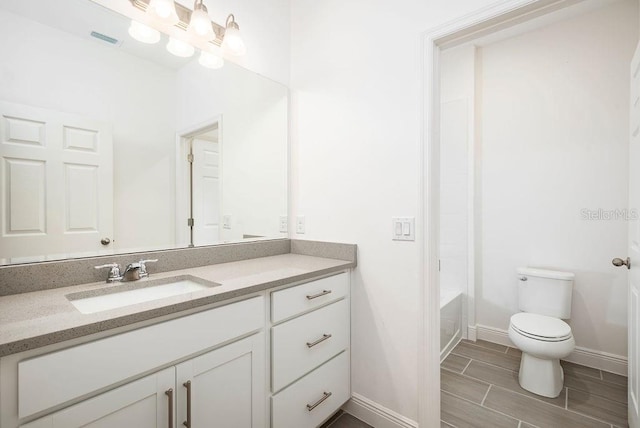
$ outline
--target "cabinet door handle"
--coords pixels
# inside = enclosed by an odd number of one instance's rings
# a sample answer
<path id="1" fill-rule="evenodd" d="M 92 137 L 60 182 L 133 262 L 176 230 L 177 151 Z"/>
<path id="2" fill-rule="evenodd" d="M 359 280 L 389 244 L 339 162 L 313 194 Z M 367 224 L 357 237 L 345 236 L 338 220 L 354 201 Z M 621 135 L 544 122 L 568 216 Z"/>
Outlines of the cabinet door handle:
<path id="1" fill-rule="evenodd" d="M 323 397 L 321 398 L 316 402 L 312 404 L 307 404 L 306 406 L 308 411 L 310 412 L 313 410 L 322 403 L 329 398 L 332 394 L 331 392 L 324 392 L 323 395 Z"/>
<path id="2" fill-rule="evenodd" d="M 168 399 L 168 428 L 173 428 L 173 398 L 173 389 L 171 388 L 166 391 L 165 390 L 165 395 L 167 395 Z"/>
<path id="3" fill-rule="evenodd" d="M 187 397 L 187 404 L 186 402 L 187 410 L 187 420 L 183 422 L 183 425 L 187 428 L 191 428 L 191 381 L 186 381 L 188 382 L 183 383 L 183 385 L 186 389 Z"/>
<path id="4" fill-rule="evenodd" d="M 319 339 L 313 342 L 308 342 L 305 344 L 309 347 L 307 348 L 311 348 L 328 339 L 332 337 L 332 335 L 330 334 L 323 334 L 323 336 Z"/>
<path id="5" fill-rule="evenodd" d="M 305 297 L 309 300 L 312 300 L 316 298 L 321 297 L 328 294 L 332 293 L 332 290 L 323 290 L 323 291 L 317 294 L 312 295 L 308 295 Z"/>

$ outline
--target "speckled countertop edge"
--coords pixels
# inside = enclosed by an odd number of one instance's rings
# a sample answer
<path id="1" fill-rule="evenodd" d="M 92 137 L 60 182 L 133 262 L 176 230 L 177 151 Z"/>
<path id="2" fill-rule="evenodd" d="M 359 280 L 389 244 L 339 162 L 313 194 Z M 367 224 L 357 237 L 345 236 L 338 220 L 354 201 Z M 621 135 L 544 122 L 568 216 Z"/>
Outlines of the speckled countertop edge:
<path id="1" fill-rule="evenodd" d="M 117 286 L 99 282 L 0 297 L 0 357 L 17 353 L 161 317 L 247 295 L 356 267 L 355 260 L 341 260 L 297 254 L 283 254 L 279 255 L 154 274 L 150 280 L 183 275 L 190 275 L 222 285 L 204 290 L 91 314 L 81 314 L 65 296 L 69 294 Z"/>

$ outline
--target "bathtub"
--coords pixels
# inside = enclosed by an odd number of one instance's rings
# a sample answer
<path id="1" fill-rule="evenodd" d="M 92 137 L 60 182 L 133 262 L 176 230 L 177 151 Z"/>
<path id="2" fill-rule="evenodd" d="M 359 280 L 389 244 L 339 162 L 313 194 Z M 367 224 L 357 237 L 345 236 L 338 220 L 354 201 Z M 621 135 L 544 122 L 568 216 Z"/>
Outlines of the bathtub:
<path id="1" fill-rule="evenodd" d="M 440 293 L 440 354 L 441 362 L 448 355 L 461 339 L 461 317 L 462 295 L 459 290 L 442 287 Z"/>

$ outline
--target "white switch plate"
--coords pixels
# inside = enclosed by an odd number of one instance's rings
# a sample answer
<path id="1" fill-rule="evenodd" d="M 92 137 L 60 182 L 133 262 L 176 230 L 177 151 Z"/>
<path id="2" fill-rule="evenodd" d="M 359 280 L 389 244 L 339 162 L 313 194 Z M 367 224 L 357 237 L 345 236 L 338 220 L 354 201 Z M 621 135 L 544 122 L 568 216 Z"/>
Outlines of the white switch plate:
<path id="1" fill-rule="evenodd" d="M 223 228 L 226 229 L 231 229 L 231 215 L 223 215 Z"/>
<path id="2" fill-rule="evenodd" d="M 280 233 L 287 233 L 288 231 L 288 217 L 286 216 L 280 216 L 279 219 L 279 229 Z"/>
<path id="3" fill-rule="evenodd" d="M 300 234 L 304 234 L 305 232 L 305 217 L 303 216 L 297 216 L 296 221 L 296 233 Z"/>
<path id="4" fill-rule="evenodd" d="M 392 240 L 403 241 L 415 241 L 415 217 L 393 217 L 392 220 Z"/>

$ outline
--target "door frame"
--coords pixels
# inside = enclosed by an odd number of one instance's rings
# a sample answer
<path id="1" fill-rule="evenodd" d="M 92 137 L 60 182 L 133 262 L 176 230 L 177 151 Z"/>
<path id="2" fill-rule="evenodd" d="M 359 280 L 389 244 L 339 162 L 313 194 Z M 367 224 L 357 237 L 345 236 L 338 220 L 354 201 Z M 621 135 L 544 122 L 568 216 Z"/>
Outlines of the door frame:
<path id="1" fill-rule="evenodd" d="M 207 120 L 189 127 L 181 130 L 176 133 L 176 196 L 175 219 L 175 241 L 178 246 L 188 245 L 189 241 L 189 232 L 187 227 L 185 221 L 189 216 L 189 206 L 190 192 L 186 191 L 189 181 L 189 170 L 185 164 L 185 160 L 189 151 L 189 140 L 194 137 L 217 127 L 218 133 L 219 165 L 220 176 L 219 180 L 220 190 L 220 218 L 222 218 L 223 206 L 222 208 L 223 190 L 223 167 L 222 163 L 223 149 L 223 115 L 219 114 L 214 116 Z"/>
<path id="2" fill-rule="evenodd" d="M 440 172 L 439 167 L 440 129 L 440 85 L 439 62 L 441 50 L 474 40 L 480 37 L 538 17 L 589 0 L 509 0 L 477 10 L 473 13 L 428 30 L 420 35 L 422 91 L 421 161 L 420 211 L 423 227 L 418 230 L 419 238 L 422 243 L 420 247 L 420 294 L 419 301 L 420 309 L 418 349 L 418 426 L 423 427 L 439 426 L 440 416 L 440 297 L 438 267 L 439 251 L 439 196 Z"/>

